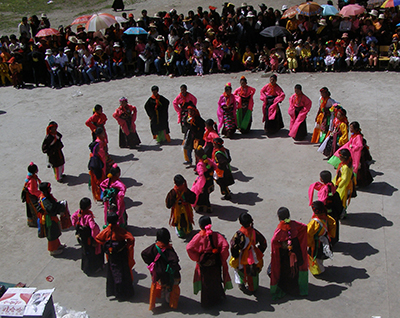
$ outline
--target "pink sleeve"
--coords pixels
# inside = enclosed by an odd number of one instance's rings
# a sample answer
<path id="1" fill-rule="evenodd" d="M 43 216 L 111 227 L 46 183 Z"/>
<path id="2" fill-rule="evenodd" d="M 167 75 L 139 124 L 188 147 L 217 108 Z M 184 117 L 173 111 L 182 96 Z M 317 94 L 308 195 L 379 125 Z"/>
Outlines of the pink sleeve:
<path id="1" fill-rule="evenodd" d="M 328 186 L 323 186 L 323 188 L 322 186 L 318 192 L 318 200 L 324 203 L 325 205 L 326 201 L 327 197 L 328 199 L 329 191 Z"/>
<path id="2" fill-rule="evenodd" d="M 133 132 L 136 132 L 136 124 L 135 124 L 137 117 L 137 108 L 134 106 L 130 105 L 131 107 L 132 112 L 131 127 Z"/>
<path id="3" fill-rule="evenodd" d="M 72 225 L 75 227 L 77 224 L 79 220 L 79 219 L 78 215 L 80 210 L 78 209 L 77 211 L 72 214 L 71 219 Z M 94 235 L 93 237 L 95 237 Z"/>
<path id="4" fill-rule="evenodd" d="M 294 117 L 295 115 L 295 107 L 293 103 L 294 95 L 292 95 L 289 99 L 289 105 L 288 114 L 291 116 L 289 117 Z"/>
<path id="5" fill-rule="evenodd" d="M 125 135 L 129 135 L 130 132 L 129 131 L 128 126 L 125 120 L 124 120 L 120 118 L 121 114 L 121 112 L 119 108 L 117 108 L 113 115 L 113 116 L 116 120 L 120 126 Z"/>
<path id="6" fill-rule="evenodd" d="M 178 124 L 180 124 L 181 120 L 181 108 L 179 107 L 180 97 L 180 93 L 173 101 L 173 106 L 176 112 L 177 112 L 178 118 Z"/>
<path id="7" fill-rule="evenodd" d="M 197 99 L 193 94 L 189 93 L 189 100 L 195 105 L 193 106 L 197 106 Z"/>
<path id="8" fill-rule="evenodd" d="M 41 192 L 42 191 L 38 190 L 38 186 L 37 183 L 38 183 L 36 179 L 30 179 L 27 184 L 27 186 L 29 193 L 39 198 L 41 196 Z"/>
<path id="9" fill-rule="evenodd" d="M 223 111 L 222 107 L 224 104 L 224 95 L 221 95 L 218 102 L 217 114 L 218 120 L 218 131 L 220 131 L 223 125 Z"/>
<path id="10" fill-rule="evenodd" d="M 186 246 L 186 250 L 190 259 L 193 261 L 198 262 L 200 258 L 200 252 L 198 247 L 199 243 L 200 236 L 201 235 L 197 234 L 192 239 Z"/>
<path id="11" fill-rule="evenodd" d="M 355 139 L 354 137 L 354 141 L 351 148 L 350 149 L 352 157 L 353 163 L 353 169 L 354 173 L 357 173 L 360 162 L 361 157 L 361 153 L 364 146 L 363 145 L 363 139 L 362 135 L 358 135 Z"/>
<path id="12" fill-rule="evenodd" d="M 267 94 L 268 84 L 266 85 L 261 89 L 260 94 L 260 100 L 264 102 L 265 103 L 267 99 L 266 96 Z"/>

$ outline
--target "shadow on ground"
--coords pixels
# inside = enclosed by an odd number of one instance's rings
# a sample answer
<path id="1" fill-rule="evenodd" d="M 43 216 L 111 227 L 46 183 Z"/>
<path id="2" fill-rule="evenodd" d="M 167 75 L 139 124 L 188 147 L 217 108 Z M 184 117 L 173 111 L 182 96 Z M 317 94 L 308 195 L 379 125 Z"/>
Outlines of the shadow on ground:
<path id="1" fill-rule="evenodd" d="M 346 219 L 341 220 L 341 224 L 344 225 L 372 229 L 378 229 L 385 226 L 388 227 L 393 226 L 393 222 L 387 219 L 380 214 L 372 212 L 368 213 L 369 212 L 363 212 L 359 213 L 348 213 Z"/>
<path id="2" fill-rule="evenodd" d="M 79 176 L 67 175 L 63 178 L 63 183 L 67 184 L 67 186 L 74 186 L 82 184 L 88 184 L 90 178 L 88 173 L 81 173 Z"/>
<path id="3" fill-rule="evenodd" d="M 132 207 L 136 207 L 141 205 L 144 204 L 140 201 L 134 201 L 128 197 L 124 197 L 124 199 L 126 210 L 127 210 Z"/>
<path id="4" fill-rule="evenodd" d="M 254 178 L 254 177 L 244 175 L 242 171 L 236 171 L 238 172 L 233 172 L 232 174 L 235 181 L 248 182 Z"/>
<path id="5" fill-rule="evenodd" d="M 144 185 L 141 183 L 136 181 L 135 179 L 127 177 L 121 177 L 120 179 L 122 183 L 127 187 L 125 188 L 129 188 L 133 186 L 138 187 Z"/>
<path id="6" fill-rule="evenodd" d="M 288 136 L 289 130 L 287 129 L 282 129 L 277 132 L 278 133 L 272 134 L 268 134 L 267 132 L 266 136 L 270 139 L 279 138 L 290 138 L 289 134 Z"/>
<path id="7" fill-rule="evenodd" d="M 139 159 L 134 157 L 134 155 L 133 153 L 129 153 L 129 154 L 123 156 L 115 155 L 111 155 L 111 156 L 115 163 L 119 163 L 131 161 L 138 161 Z"/>
<path id="8" fill-rule="evenodd" d="M 211 214 L 204 213 L 204 215 L 209 215 L 210 217 L 215 216 L 222 220 L 231 221 L 235 222 L 238 218 L 241 213 L 248 212 L 248 210 L 247 209 L 243 209 L 235 206 L 224 206 L 213 204 L 212 203 L 212 208 L 213 210 Z"/>
<path id="9" fill-rule="evenodd" d="M 333 248 L 334 253 L 335 252 L 341 252 L 343 255 L 347 255 L 352 257 L 357 260 L 362 260 L 368 256 L 370 256 L 379 253 L 379 250 L 372 247 L 369 243 L 365 242 L 354 243 L 346 242 L 338 242 Z"/>
<path id="10" fill-rule="evenodd" d="M 248 192 L 244 193 L 238 192 L 240 193 L 233 193 L 230 201 L 233 203 L 235 203 L 241 205 L 248 205 L 253 206 L 258 202 L 260 202 L 264 200 L 258 196 L 260 194 L 253 192 Z"/>
<path id="11" fill-rule="evenodd" d="M 370 193 L 388 196 L 392 196 L 394 192 L 398 191 L 399 190 L 386 182 L 373 182 L 368 186 L 364 188 L 358 188 L 357 191 Z"/>
<path id="12" fill-rule="evenodd" d="M 366 279 L 370 277 L 367 273 L 367 270 L 364 268 L 357 268 L 350 266 L 345 266 L 341 267 L 335 266 L 327 266 L 325 272 L 315 277 L 318 279 L 323 280 L 327 282 L 334 283 L 345 284 L 351 286 L 352 282 L 358 279 Z"/>
<path id="13" fill-rule="evenodd" d="M 154 236 L 155 238 L 158 228 L 152 227 L 138 227 L 133 225 L 129 225 L 128 224 L 127 229 L 134 237 L 145 236 Z"/>

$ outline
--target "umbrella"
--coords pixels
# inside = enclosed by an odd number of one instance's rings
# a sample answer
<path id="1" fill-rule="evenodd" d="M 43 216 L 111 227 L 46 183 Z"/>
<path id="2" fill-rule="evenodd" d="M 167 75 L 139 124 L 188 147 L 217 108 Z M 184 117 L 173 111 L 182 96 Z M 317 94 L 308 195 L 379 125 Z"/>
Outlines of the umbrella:
<path id="1" fill-rule="evenodd" d="M 340 12 L 339 13 L 344 16 L 348 17 L 349 16 L 356 16 L 356 15 L 364 13 L 365 9 L 364 7 L 357 4 L 350 4 L 345 6 L 340 10 Z"/>
<path id="2" fill-rule="evenodd" d="M 98 14 L 94 14 L 86 24 L 86 30 L 89 32 L 95 32 L 101 29 L 105 29 L 109 27 L 113 24 L 117 22 L 114 16 L 110 14 L 105 13 L 102 13 Z"/>
<path id="3" fill-rule="evenodd" d="M 75 19 L 71 24 L 71 25 L 78 24 L 86 24 L 92 16 L 93 15 L 84 15 L 82 16 L 81 16 Z"/>
<path id="4" fill-rule="evenodd" d="M 339 12 L 335 7 L 331 5 L 324 4 L 320 6 L 323 8 L 322 15 L 323 16 L 333 16 L 339 13 Z"/>
<path id="5" fill-rule="evenodd" d="M 265 37 L 282 37 L 286 36 L 290 37 L 291 35 L 291 34 L 286 28 L 279 26 L 270 26 L 261 31 L 260 34 L 261 35 Z"/>
<path id="6" fill-rule="evenodd" d="M 38 32 L 35 36 L 36 37 L 44 37 L 54 35 L 58 35 L 59 33 L 59 31 L 53 28 L 45 28 L 47 29 L 43 29 Z"/>
<path id="7" fill-rule="evenodd" d="M 287 9 L 283 14 L 281 18 L 282 19 L 291 18 L 293 17 L 298 13 L 296 9 L 298 8 L 298 5 L 294 5 L 296 6 L 293 6 Z"/>
<path id="8" fill-rule="evenodd" d="M 384 8 L 394 7 L 400 5 L 400 0 L 386 0 L 382 5 L 381 7 Z"/>
<path id="9" fill-rule="evenodd" d="M 297 11 L 299 14 L 307 16 L 312 16 L 317 15 L 323 11 L 323 9 L 318 3 L 314 2 L 305 2 L 307 3 L 303 3 L 298 6 Z"/>
<path id="10" fill-rule="evenodd" d="M 124 18 L 119 16 L 115 16 L 116 21 L 119 23 L 123 23 L 128 22 L 128 20 Z"/>
<path id="11" fill-rule="evenodd" d="M 381 6 L 385 1 L 386 0 L 368 0 L 367 7 L 367 9 L 371 9 Z"/>
<path id="12" fill-rule="evenodd" d="M 146 34 L 146 35 L 148 34 L 147 31 L 140 27 L 132 27 L 128 28 L 125 32 L 124 30 L 124 34 L 133 35 L 137 35 Z"/>

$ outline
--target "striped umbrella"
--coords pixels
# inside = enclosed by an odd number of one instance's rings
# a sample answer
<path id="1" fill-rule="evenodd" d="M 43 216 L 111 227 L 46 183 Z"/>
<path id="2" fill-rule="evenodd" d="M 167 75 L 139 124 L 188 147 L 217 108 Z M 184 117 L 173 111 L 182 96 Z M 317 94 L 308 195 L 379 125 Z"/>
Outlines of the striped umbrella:
<path id="1" fill-rule="evenodd" d="M 294 5 L 296 6 L 293 6 L 287 9 L 283 14 L 281 18 L 282 19 L 291 18 L 295 16 L 298 12 L 297 11 L 298 5 Z"/>
<path id="2" fill-rule="evenodd" d="M 378 7 L 382 5 L 385 1 L 386 0 L 368 0 L 367 7 L 365 8 L 369 9 L 373 9 Z"/>
<path id="3" fill-rule="evenodd" d="M 101 29 L 105 29 L 109 27 L 117 22 L 114 16 L 110 14 L 106 13 L 101 13 L 97 14 L 94 14 L 86 24 L 86 30 L 89 32 L 95 32 L 101 30 Z"/>
<path id="4" fill-rule="evenodd" d="M 314 2 L 307 2 L 299 5 L 297 9 L 296 9 L 299 14 L 307 16 L 312 16 L 320 14 L 323 10 L 323 9 L 318 3 Z"/>
<path id="5" fill-rule="evenodd" d="M 45 28 L 47 29 L 43 29 L 38 32 L 35 36 L 36 37 L 45 37 L 53 35 L 58 35 L 59 33 L 59 31 L 53 28 Z"/>
<path id="6" fill-rule="evenodd" d="M 93 15 L 84 15 L 82 16 L 81 16 L 75 19 L 71 24 L 71 25 L 80 24 L 86 24 L 92 16 Z"/>
<path id="7" fill-rule="evenodd" d="M 388 8 L 398 6 L 400 5 L 400 0 L 386 0 L 382 5 L 381 7 L 384 8 Z"/>

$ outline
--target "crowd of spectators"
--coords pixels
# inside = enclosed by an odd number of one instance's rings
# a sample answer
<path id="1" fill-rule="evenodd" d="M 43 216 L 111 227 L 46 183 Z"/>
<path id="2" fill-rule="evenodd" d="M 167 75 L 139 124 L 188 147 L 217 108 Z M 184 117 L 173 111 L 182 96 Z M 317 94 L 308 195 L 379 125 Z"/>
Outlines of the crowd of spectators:
<path id="1" fill-rule="evenodd" d="M 178 76 L 210 74 L 215 72 L 258 71 L 287 72 L 344 71 L 354 69 L 378 69 L 379 47 L 388 46 L 388 69 L 398 70 L 400 61 L 398 42 L 400 35 L 400 13 L 398 7 L 381 10 L 373 9 L 354 17 L 330 16 L 305 16 L 299 15 L 283 20 L 282 15 L 288 7 L 284 5 L 280 10 L 260 4 L 258 10 L 244 3 L 240 6 L 225 2 L 220 13 L 217 7 L 209 6 L 208 11 L 199 6 L 196 12 L 190 11 L 185 15 L 174 10 L 158 12 L 152 17 L 143 9 L 140 18 L 131 14 L 121 13 L 127 22 L 113 25 L 103 32 L 86 32 L 83 25 L 78 25 L 75 33 L 70 26 L 58 26 L 59 35 L 45 37 L 35 37 L 38 31 L 51 27 L 47 15 L 24 17 L 18 27 L 18 35 L 1 36 L 0 74 L 3 86 L 10 83 L 18 89 L 26 83 L 42 84 L 54 88 L 69 85 L 89 84 L 102 80 L 109 80 L 119 77 L 148 74 Z M 290 32 L 291 36 L 274 38 L 263 37 L 260 33 L 264 28 L 281 25 Z M 131 27 L 142 27 L 148 34 L 138 35 L 128 35 L 123 32 Z"/>

